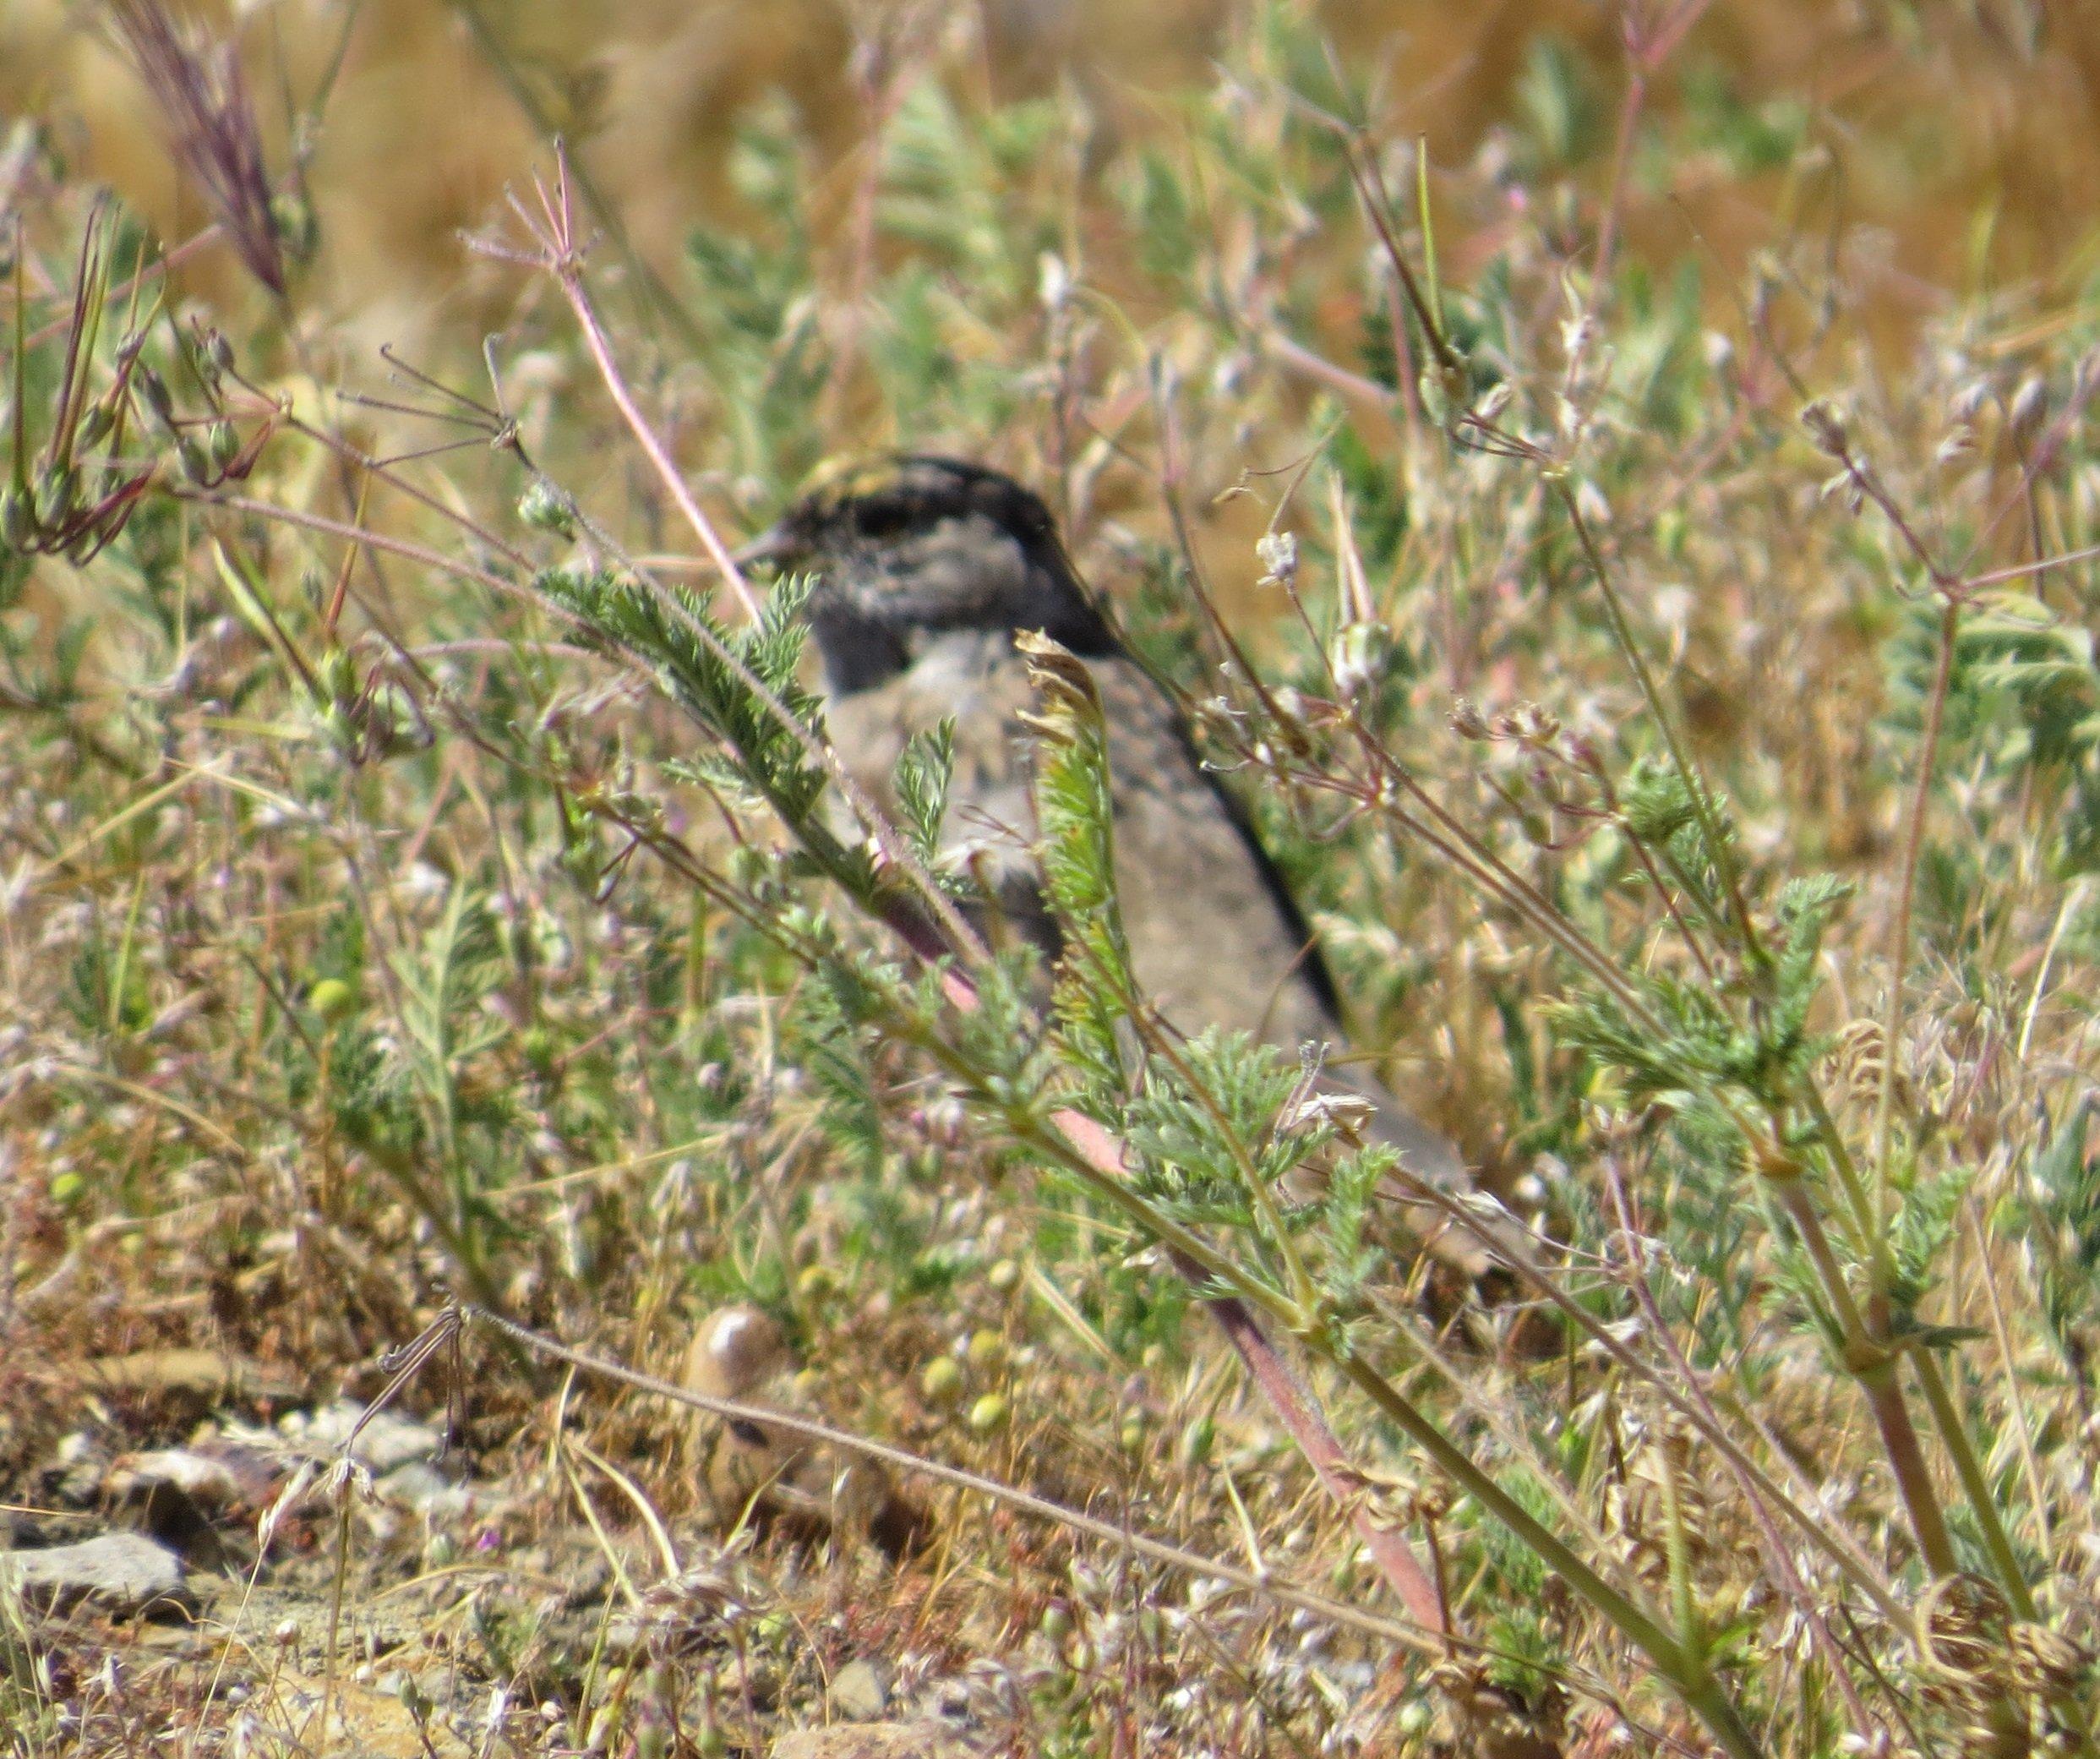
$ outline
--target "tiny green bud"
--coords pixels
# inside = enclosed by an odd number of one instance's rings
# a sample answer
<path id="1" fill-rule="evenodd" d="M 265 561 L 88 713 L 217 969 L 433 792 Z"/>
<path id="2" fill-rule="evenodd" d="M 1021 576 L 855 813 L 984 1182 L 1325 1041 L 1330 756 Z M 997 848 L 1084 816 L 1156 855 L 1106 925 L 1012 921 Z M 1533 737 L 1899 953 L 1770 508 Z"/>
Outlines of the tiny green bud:
<path id="1" fill-rule="evenodd" d="M 1185 1426 L 1176 1445 L 1176 1458 L 1184 1467 L 1195 1467 L 1206 1462 L 1210 1457 L 1215 1442 L 1215 1425 L 1212 1418 L 1206 1413 L 1193 1419 Z"/>
<path id="2" fill-rule="evenodd" d="M 69 516 L 78 478 L 76 471 L 71 466 L 60 466 L 46 473 L 41 479 L 38 487 L 37 512 L 39 522 L 48 529 L 63 524 Z"/>
<path id="3" fill-rule="evenodd" d="M 968 1415 L 968 1426 L 973 1433 L 981 1435 L 990 1435 L 1005 1429 L 1010 1419 L 1012 1409 L 1006 1398 L 996 1393 L 982 1396 L 974 1403 Z"/>
<path id="4" fill-rule="evenodd" d="M 132 375 L 132 382 L 136 385 L 152 412 L 163 427 L 172 429 L 175 419 L 172 401 L 165 381 L 151 366 L 140 362 L 135 368 Z"/>
<path id="5" fill-rule="evenodd" d="M 351 985 L 338 978 L 325 978 L 315 983 L 308 993 L 308 1004 L 317 1016 L 325 1020 L 333 1021 L 346 1016 L 356 1007 L 357 997 Z"/>
<path id="6" fill-rule="evenodd" d="M 564 497 L 547 483 L 535 482 L 521 498 L 517 507 L 521 522 L 531 528 L 545 531 L 564 537 L 574 537 L 576 527 L 574 514 Z"/>
<path id="7" fill-rule="evenodd" d="M 0 489 L 0 537 L 10 549 L 21 549 L 30 534 L 32 521 L 28 495 L 11 486 Z"/>
<path id="8" fill-rule="evenodd" d="M 85 1188 L 85 1177 L 78 1172 L 70 1170 L 56 1174 L 49 1182 L 47 1188 L 49 1196 L 53 1202 L 61 1205 L 71 1205 L 81 1196 Z"/>
<path id="9" fill-rule="evenodd" d="M 113 411 L 106 402 L 96 402 L 87 406 L 82 415 L 75 431 L 74 444 L 77 449 L 85 450 L 99 444 L 113 425 Z"/>
<path id="10" fill-rule="evenodd" d="M 920 1392 L 928 1403 L 936 1407 L 946 1407 L 959 1398 L 964 1385 L 962 1368 L 951 1357 L 941 1355 L 926 1364 L 920 1375 Z"/>
<path id="11" fill-rule="evenodd" d="M 1005 1341 L 998 1333 L 989 1329 L 979 1329 L 973 1333 L 968 1341 L 966 1352 L 968 1362 L 973 1368 L 983 1369 L 995 1366 L 1005 1354 Z"/>
<path id="12" fill-rule="evenodd" d="M 993 1262 L 987 1273 L 987 1283 L 994 1292 L 1003 1296 L 1010 1293 L 1019 1283 L 1022 1272 L 1019 1265 L 1012 1259 L 1001 1259 Z"/>

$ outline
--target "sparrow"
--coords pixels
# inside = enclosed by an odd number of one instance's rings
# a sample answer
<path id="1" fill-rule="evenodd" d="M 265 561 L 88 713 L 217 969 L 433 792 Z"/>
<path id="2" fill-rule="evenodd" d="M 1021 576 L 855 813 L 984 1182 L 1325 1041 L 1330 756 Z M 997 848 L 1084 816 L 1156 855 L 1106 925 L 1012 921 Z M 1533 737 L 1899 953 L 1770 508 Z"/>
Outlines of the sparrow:
<path id="1" fill-rule="evenodd" d="M 1209 1025 L 1248 1034 L 1291 1055 L 1342 1038 L 1336 986 L 1310 927 L 1224 778 L 1203 764 L 1173 698 L 1124 647 L 1078 579 L 1045 504 L 1035 493 L 1000 472 L 953 459 L 914 455 L 800 500 L 746 554 L 815 579 L 806 605 L 832 743 L 852 778 L 886 810 L 892 804 L 894 768 L 908 739 L 952 718 L 955 753 L 941 856 L 977 874 L 996 904 L 996 923 L 1056 955 L 1056 929 L 1041 893 L 1030 768 L 1032 686 L 1015 637 L 1035 631 L 1055 640 L 1085 663 L 1102 702 L 1107 734 L 1115 887 L 1136 981 L 1175 1030 L 1191 1036 Z M 1455 1190 L 1467 1188 L 1465 1163 L 1454 1146 L 1364 1073 L 1328 1070 L 1323 1085 L 1370 1103 L 1369 1135 L 1396 1149 L 1415 1177 Z"/>

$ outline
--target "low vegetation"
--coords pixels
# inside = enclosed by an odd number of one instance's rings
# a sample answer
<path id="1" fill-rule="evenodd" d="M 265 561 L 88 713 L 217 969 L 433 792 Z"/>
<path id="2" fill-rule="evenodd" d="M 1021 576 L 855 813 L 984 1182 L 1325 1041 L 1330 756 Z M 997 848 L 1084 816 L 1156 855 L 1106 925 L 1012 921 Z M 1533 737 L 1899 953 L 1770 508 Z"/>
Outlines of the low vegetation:
<path id="1" fill-rule="evenodd" d="M 462 263 L 515 298 L 505 330 L 428 361 L 356 359 L 300 309 L 314 220 L 223 63 L 136 3 L 109 8 L 214 215 L 207 242 L 158 240 L 25 132 L 9 147 L 0 510 L 0 1489 L 24 1506 L 94 1505 L 117 1457 L 197 1436 L 194 1403 L 90 1367 L 186 1347 L 258 1371 L 207 1401 L 213 1433 L 352 1394 L 449 1427 L 483 1500 L 390 1516 L 348 1468 L 297 1481 L 225 1535 L 238 1581 L 182 1652 L 0 1598 L 0 1736 L 14 1751 L 757 1752 L 864 1659 L 990 1751 L 2089 1753 L 2100 1576 L 2090 1356 L 2100 1323 L 2100 1177 L 2089 1143 L 2100 822 L 2100 449 L 2088 418 L 2100 310 L 2084 286 L 1971 298 L 1892 352 L 1816 240 L 1759 258 L 1743 282 L 1623 249 L 1622 205 L 1651 151 L 1767 168 L 1812 151 L 1806 109 L 1735 106 L 1708 68 L 1667 127 L 1642 111 L 1683 31 L 1638 32 L 1613 171 L 1584 198 L 1564 179 L 1577 73 L 1541 56 L 1528 121 L 1472 166 L 1405 137 L 1293 8 L 1262 7 L 1210 88 L 1154 138 L 1096 138 L 1068 102 L 985 98 L 942 33 L 899 30 L 870 64 L 885 134 L 842 202 L 782 111 L 753 110 L 729 165 L 742 221 L 696 232 L 675 276 L 633 273 L 611 213 L 554 145 Z M 856 817 L 834 787 L 791 579 L 747 578 L 733 560 L 845 436 L 979 455 L 1045 488 L 1085 573 L 1165 680 L 1321 924 L 1363 1051 L 1462 1144 L 1499 1201 L 1443 1205 L 1502 1267 L 1475 1283 L 1414 1250 L 1371 1192 L 1394 1170 L 1265 1048 L 1152 1021 L 1120 948 L 1094 700 L 1058 652 L 1039 649 L 1039 818 L 1066 954 L 1055 970 L 963 931 L 935 858 L 946 775 L 938 740 L 908 753 L 902 823 Z M 903 1518 L 775 1519 L 700 1467 L 704 1418 L 605 1365 L 680 1381 L 695 1333 L 732 1303 L 779 1328 L 788 1389 L 843 1472 L 859 1437 L 992 1483 L 880 1465 Z M 240 322 L 180 296 L 179 255 L 231 246 L 268 292 Z M 318 1664 L 276 1636 L 275 1592 L 325 1609 Z"/>

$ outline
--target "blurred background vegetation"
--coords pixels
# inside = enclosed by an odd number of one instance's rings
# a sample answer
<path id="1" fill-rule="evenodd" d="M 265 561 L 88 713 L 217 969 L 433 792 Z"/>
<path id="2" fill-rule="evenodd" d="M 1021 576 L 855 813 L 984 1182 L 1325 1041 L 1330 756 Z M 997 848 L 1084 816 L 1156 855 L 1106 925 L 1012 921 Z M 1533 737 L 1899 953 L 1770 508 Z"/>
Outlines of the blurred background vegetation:
<path id="1" fill-rule="evenodd" d="M 309 92 L 348 29 L 346 58 L 309 171 L 322 243 L 302 307 L 407 347 L 500 316 L 503 277 L 463 277 L 458 231 L 480 226 L 554 130 L 565 134 L 644 256 L 667 272 L 695 221 L 735 217 L 728 148 L 754 107 L 783 99 L 825 168 L 830 222 L 842 220 L 870 135 L 870 45 L 908 25 L 911 7 L 808 0 L 690 5 L 683 0 L 287 1 L 233 8 L 251 50 L 281 58 L 300 94 Z M 1702 259 L 1727 287 L 1754 251 L 1819 235 L 1885 342 L 1955 299 L 2032 281 L 2061 297 L 2091 268 L 2100 174 L 2100 6 L 2089 0 L 1765 0 L 1709 7 L 1650 96 L 1653 124 L 1631 186 L 1628 240 L 1652 261 Z M 1609 178 L 1624 69 L 1619 7 L 1591 0 L 1356 0 L 1302 8 L 1440 167 L 1496 153 L 1533 199 L 1561 178 L 1594 194 Z M 1241 8 L 1214 0 L 985 0 L 977 79 L 987 98 L 1055 96 L 1089 130 L 1089 165 L 1134 139 L 1171 140 L 1230 51 Z M 84 8 L 68 0 L 13 0 L 0 10 L 0 114 L 47 119 L 82 175 L 106 179 L 173 240 L 207 217 L 172 162 L 157 117 Z M 190 267 L 186 280 L 217 305 L 244 291 L 228 258 Z M 285 114 L 265 90 L 265 123 Z"/>

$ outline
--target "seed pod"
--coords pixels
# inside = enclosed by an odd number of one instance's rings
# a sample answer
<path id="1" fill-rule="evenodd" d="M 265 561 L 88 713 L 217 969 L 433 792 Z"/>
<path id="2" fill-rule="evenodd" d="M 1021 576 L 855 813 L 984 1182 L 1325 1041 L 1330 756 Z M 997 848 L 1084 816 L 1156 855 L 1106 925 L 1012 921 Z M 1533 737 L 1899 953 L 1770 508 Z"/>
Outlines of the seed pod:
<path id="1" fill-rule="evenodd" d="M 2009 408 L 2008 425 L 2015 442 L 2024 446 L 2031 441 L 2040 429 L 2048 413 L 2048 400 L 2047 384 L 2038 374 L 2030 374 L 2021 381 Z"/>
<path id="2" fill-rule="evenodd" d="M 77 472 L 71 466 L 61 466 L 45 473 L 38 484 L 37 512 L 39 524 L 48 529 L 62 525 L 69 515 L 78 480 Z"/>
<path id="3" fill-rule="evenodd" d="M 8 548 L 18 550 L 24 546 L 31 533 L 31 511 L 26 494 L 11 485 L 0 489 L 0 538 Z"/>
<path id="4" fill-rule="evenodd" d="M 1353 698 L 1383 679 L 1389 670 L 1393 658 L 1393 644 L 1389 630 L 1382 623 L 1357 620 L 1339 630 L 1330 648 L 1329 660 L 1334 672 L 1337 689 L 1345 698 Z"/>
<path id="5" fill-rule="evenodd" d="M 1210 1456 L 1215 1442 L 1215 1426 L 1214 1419 L 1208 1415 L 1202 1415 L 1191 1421 L 1184 1429 L 1176 1445 L 1176 1459 L 1185 1468 L 1198 1467 L 1205 1463 Z"/>
<path id="6" fill-rule="evenodd" d="M 74 444 L 77 448 L 85 450 L 97 445 L 113 426 L 114 416 L 112 408 L 107 402 L 99 402 L 87 406 L 75 430 Z"/>
<path id="7" fill-rule="evenodd" d="M 134 369 L 132 378 L 152 412 L 163 427 L 172 432 L 175 418 L 172 401 L 165 381 L 150 365 L 141 363 Z"/>
<path id="8" fill-rule="evenodd" d="M 1825 400 L 1816 399 L 1805 405 L 1799 418 L 1819 450 L 1834 457 L 1844 458 L 1849 448 L 1849 438 L 1846 423 L 1833 407 Z"/>
<path id="9" fill-rule="evenodd" d="M 357 993 L 348 983 L 339 978 L 323 978 L 314 984 L 308 993 L 308 1002 L 314 1013 L 322 1019 L 332 1022 L 348 1015 L 357 1005 Z"/>
<path id="10" fill-rule="evenodd" d="M 959 1398 L 963 1388 L 963 1376 L 958 1365 L 950 1357 L 937 1356 L 928 1363 L 920 1375 L 920 1392 L 928 1403 L 936 1407 L 949 1406 Z"/>
<path id="11" fill-rule="evenodd" d="M 1988 400 L 1993 387 L 1989 378 L 1979 375 L 1971 378 L 1963 383 L 1950 403 L 1950 420 L 1960 425 L 1966 425 L 1974 421 Z"/>

